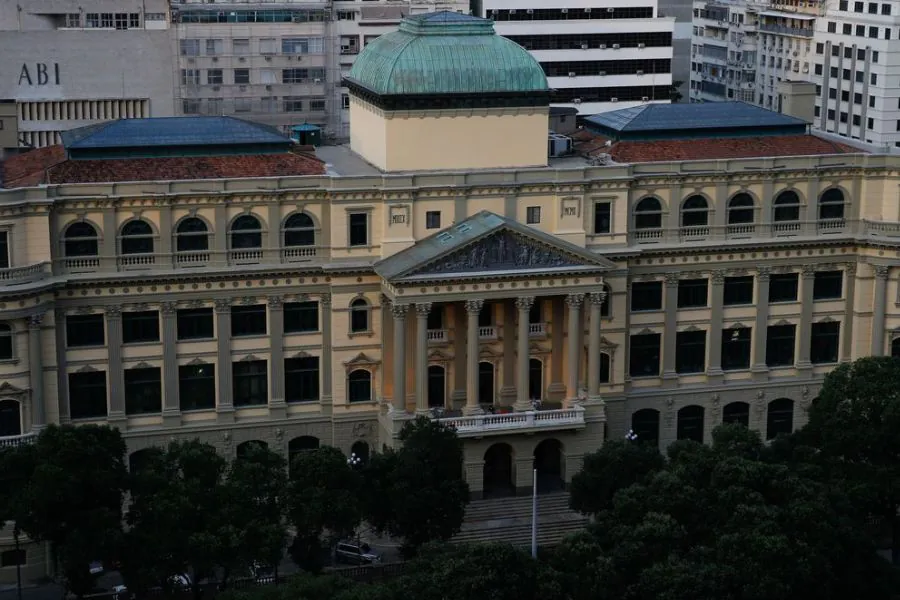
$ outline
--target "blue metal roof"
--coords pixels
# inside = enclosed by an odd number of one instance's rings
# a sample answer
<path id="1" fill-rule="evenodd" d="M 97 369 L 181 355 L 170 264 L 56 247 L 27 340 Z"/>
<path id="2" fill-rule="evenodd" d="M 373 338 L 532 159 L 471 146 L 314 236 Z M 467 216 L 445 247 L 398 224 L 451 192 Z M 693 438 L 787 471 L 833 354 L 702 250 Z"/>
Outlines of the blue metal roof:
<path id="1" fill-rule="evenodd" d="M 719 102 L 676 104 L 645 104 L 638 106 L 594 115 L 583 119 L 589 124 L 613 131 L 625 133 L 712 129 L 725 130 L 734 130 L 758 128 L 793 127 L 808 125 L 806 121 L 742 102 Z"/>
<path id="2" fill-rule="evenodd" d="M 123 119 L 70 130 L 60 134 L 66 150 L 163 147 L 184 147 L 286 144 L 291 144 L 290 138 L 282 134 L 275 128 L 231 117 L 212 116 L 208 117 L 177 117 L 134 119 Z"/>

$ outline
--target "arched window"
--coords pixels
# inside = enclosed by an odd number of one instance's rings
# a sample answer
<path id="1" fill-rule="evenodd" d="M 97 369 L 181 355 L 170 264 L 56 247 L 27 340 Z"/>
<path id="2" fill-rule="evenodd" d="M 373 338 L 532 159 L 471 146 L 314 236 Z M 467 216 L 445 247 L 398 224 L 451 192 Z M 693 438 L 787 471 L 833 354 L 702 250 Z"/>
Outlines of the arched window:
<path id="1" fill-rule="evenodd" d="M 639 201 L 634 210 L 635 229 L 658 229 L 662 227 L 662 206 L 659 200 L 654 197 L 646 197 Z"/>
<path id="2" fill-rule="evenodd" d="M 9 360 L 14 358 L 14 353 L 13 334 L 12 327 L 6 323 L 0 323 L 0 360 Z"/>
<path id="3" fill-rule="evenodd" d="M 370 315 L 370 307 L 367 301 L 363 298 L 357 298 L 350 303 L 350 329 L 351 333 L 361 333 L 370 331 L 369 317 Z"/>
<path id="4" fill-rule="evenodd" d="M 120 251 L 122 255 L 137 254 L 144 254 L 153 253 L 154 249 L 153 231 L 150 225 L 146 222 L 142 220 L 132 220 L 125 224 L 121 230 Z"/>
<path id="5" fill-rule="evenodd" d="M 844 208 L 845 200 L 843 192 L 840 189 L 832 188 L 825 191 L 821 196 L 819 200 L 819 220 L 838 219 L 844 219 Z"/>
<path id="6" fill-rule="evenodd" d="M 754 202 L 752 197 L 746 193 L 738 193 L 730 199 L 728 206 L 727 225 L 750 224 L 754 222 Z"/>
<path id="7" fill-rule="evenodd" d="M 798 221 L 800 217 L 800 199 L 796 192 L 789 190 L 779 193 L 774 202 L 773 222 L 783 222 Z"/>
<path id="8" fill-rule="evenodd" d="M 677 440 L 692 440 L 703 443 L 704 435 L 704 407 L 696 405 L 692 405 L 681 408 L 677 414 Z"/>
<path id="9" fill-rule="evenodd" d="M 234 220 L 231 227 L 231 249 L 253 249 L 262 247 L 262 228 L 259 220 L 255 217 L 251 215 L 242 215 Z"/>
<path id="10" fill-rule="evenodd" d="M 609 383 L 611 379 L 610 367 L 611 363 L 609 354 L 605 352 L 601 352 L 600 357 L 600 362 L 599 369 L 600 367 L 599 379 L 600 383 Z"/>
<path id="11" fill-rule="evenodd" d="M 351 458 L 356 459 L 359 464 L 365 464 L 369 461 L 370 451 L 369 444 L 363 440 L 359 440 L 352 445 L 351 450 Z"/>
<path id="12" fill-rule="evenodd" d="M 782 434 L 790 434 L 793 430 L 793 416 L 794 402 L 786 398 L 780 398 L 772 401 L 768 404 L 767 419 L 766 439 L 771 440 Z"/>
<path id="13" fill-rule="evenodd" d="M 600 313 L 602 318 L 609 318 L 611 315 L 611 299 L 612 293 L 609 284 L 603 283 L 603 290 L 605 293 L 601 306 Z"/>
<path id="14" fill-rule="evenodd" d="M 176 252 L 188 252 L 205 251 L 209 249 L 209 231 L 207 225 L 202 219 L 195 217 L 187 217 L 179 222 L 176 229 Z"/>
<path id="15" fill-rule="evenodd" d="M 660 412 L 654 409 L 642 409 L 633 413 L 631 419 L 631 429 L 637 436 L 637 442 L 658 445 L 660 421 Z"/>
<path id="16" fill-rule="evenodd" d="M 0 437 L 5 437 L 18 436 L 22 434 L 22 415 L 21 406 L 19 402 L 15 400 L 0 400 Z"/>
<path id="17" fill-rule="evenodd" d="M 312 218 L 307 214 L 302 212 L 291 215 L 286 221 L 284 227 L 284 247 L 315 246 L 315 227 Z"/>
<path id="18" fill-rule="evenodd" d="M 348 390 L 347 394 L 349 403 L 360 402 L 368 402 L 372 400 L 372 380 L 371 373 L 366 370 L 358 369 L 351 372 L 348 377 Z"/>
<path id="19" fill-rule="evenodd" d="M 749 423 L 750 405 L 745 402 L 731 402 L 723 407 L 722 416 L 723 414 L 723 423 L 730 424 L 739 424 L 748 427 Z"/>
<path id="20" fill-rule="evenodd" d="M 893 339 L 891 343 L 891 356 L 895 358 L 900 358 L 900 337 L 896 337 L 898 338 Z"/>
<path id="21" fill-rule="evenodd" d="M 99 255 L 99 236 L 94 226 L 86 222 L 81 221 L 71 224 L 66 228 L 64 236 L 64 253 L 66 257 L 72 257 L 95 256 Z"/>
<path id="22" fill-rule="evenodd" d="M 707 226 L 709 219 L 709 210 L 707 201 L 702 195 L 692 195 L 685 200 L 682 206 L 681 215 L 681 227 L 692 227 Z"/>

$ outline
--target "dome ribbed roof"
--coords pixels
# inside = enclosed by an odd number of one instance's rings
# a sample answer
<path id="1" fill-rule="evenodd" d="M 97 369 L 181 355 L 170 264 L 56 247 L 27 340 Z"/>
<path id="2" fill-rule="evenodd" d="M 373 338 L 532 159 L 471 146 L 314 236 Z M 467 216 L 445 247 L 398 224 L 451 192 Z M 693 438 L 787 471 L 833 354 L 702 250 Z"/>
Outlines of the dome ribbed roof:
<path id="1" fill-rule="evenodd" d="M 492 21 L 449 11 L 442 11 L 404 18 L 397 31 L 382 35 L 362 49 L 346 79 L 379 95 L 464 94 L 547 92 L 548 88 L 546 77 L 539 63 L 521 46 L 495 33 Z"/>

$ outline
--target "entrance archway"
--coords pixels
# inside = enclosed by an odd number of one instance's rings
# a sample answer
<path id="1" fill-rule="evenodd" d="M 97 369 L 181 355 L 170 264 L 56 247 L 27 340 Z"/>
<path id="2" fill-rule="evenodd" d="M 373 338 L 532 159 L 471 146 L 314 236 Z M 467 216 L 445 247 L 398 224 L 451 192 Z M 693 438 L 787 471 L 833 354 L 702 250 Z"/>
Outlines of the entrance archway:
<path id="1" fill-rule="evenodd" d="M 0 437 L 14 436 L 18 436 L 22 434 L 22 429 L 21 406 L 19 402 L 14 400 L 2 400 L 0 403 Z"/>
<path id="2" fill-rule="evenodd" d="M 483 479 L 483 494 L 484 498 L 510 496 L 515 494 L 515 484 L 513 480 L 513 449 L 506 443 L 497 443 L 488 448 L 484 456 Z"/>
<path id="3" fill-rule="evenodd" d="M 529 361 L 529 399 L 534 400 L 543 400 L 543 364 L 541 360 L 532 357 Z"/>
<path id="4" fill-rule="evenodd" d="M 441 408 L 445 406 L 446 372 L 444 367 L 439 365 L 432 365 L 428 367 L 427 394 L 429 408 Z"/>
<path id="5" fill-rule="evenodd" d="M 495 370 L 494 364 L 490 362 L 480 362 L 479 365 L 478 381 L 479 387 L 479 403 L 492 405 L 494 404 Z"/>
<path id="6" fill-rule="evenodd" d="M 564 489 L 564 457 L 562 444 L 559 440 L 552 438 L 544 440 L 538 444 L 534 451 L 534 467 L 537 471 L 537 485 L 539 494 L 557 491 Z"/>
<path id="7" fill-rule="evenodd" d="M 723 423 L 730 424 L 728 423 L 739 424 L 749 428 L 750 405 L 748 403 L 739 401 L 730 403 L 724 406 L 722 413 L 723 417 Z"/>
<path id="8" fill-rule="evenodd" d="M 288 444 L 288 459 L 289 473 L 293 463 L 294 459 L 300 452 L 316 450 L 320 447 L 320 442 L 318 438 L 311 436 L 301 436 L 296 438 L 291 439 Z"/>
<path id="9" fill-rule="evenodd" d="M 236 458 L 241 459 L 246 458 L 255 449 L 264 449 L 268 448 L 268 444 L 266 442 L 259 440 L 249 440 L 238 445 L 236 449 Z"/>
<path id="10" fill-rule="evenodd" d="M 365 464 L 369 461 L 370 451 L 369 446 L 367 442 L 360 440 L 351 445 L 351 456 L 353 456 L 359 460 L 360 464 Z"/>

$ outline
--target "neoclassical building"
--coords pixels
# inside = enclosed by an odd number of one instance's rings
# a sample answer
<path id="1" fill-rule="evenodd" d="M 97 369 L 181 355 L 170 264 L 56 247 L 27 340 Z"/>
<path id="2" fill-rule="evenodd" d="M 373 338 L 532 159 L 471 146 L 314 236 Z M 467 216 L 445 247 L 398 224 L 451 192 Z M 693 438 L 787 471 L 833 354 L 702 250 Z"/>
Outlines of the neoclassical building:
<path id="1" fill-rule="evenodd" d="M 548 88 L 539 64 L 522 47 L 495 35 L 490 22 L 449 12 L 413 17 L 363 49 L 347 79 L 354 130 L 350 147 L 297 148 L 275 131 L 229 118 L 135 119 L 67 132 L 61 146 L 40 149 L 6 161 L 0 193 L 0 446 L 26 443 L 47 423 L 108 423 L 121 429 L 132 453 L 176 439 L 201 438 L 231 457 L 258 441 L 288 456 L 324 443 L 364 456 L 396 442 L 401 425 L 419 413 L 453 424 L 465 442 L 466 478 L 477 495 L 528 488 L 536 465 L 543 486 L 559 485 L 577 471 L 582 455 L 633 429 L 642 441 L 663 446 L 678 438 L 706 441 L 721 422 L 742 422 L 770 438 L 803 424 L 825 374 L 837 364 L 865 355 L 899 353 L 900 159 L 808 133 L 803 121 L 740 104 L 643 106 L 605 114 L 574 135 L 574 152 L 548 152 Z M 14 579 L 16 556 L 0 532 L 0 581 Z M 44 549 L 26 548 L 26 577 L 42 572 Z"/>

